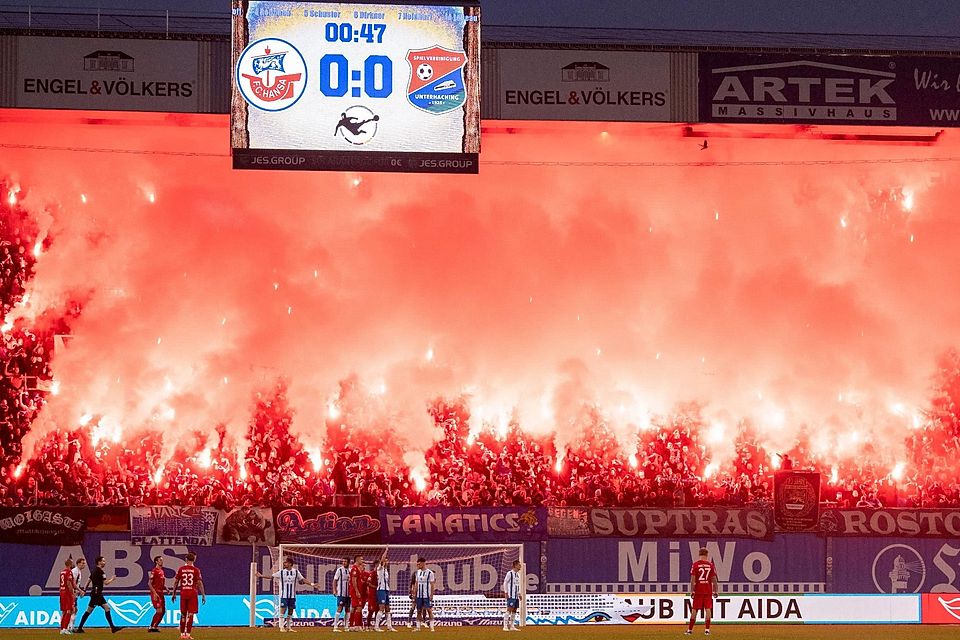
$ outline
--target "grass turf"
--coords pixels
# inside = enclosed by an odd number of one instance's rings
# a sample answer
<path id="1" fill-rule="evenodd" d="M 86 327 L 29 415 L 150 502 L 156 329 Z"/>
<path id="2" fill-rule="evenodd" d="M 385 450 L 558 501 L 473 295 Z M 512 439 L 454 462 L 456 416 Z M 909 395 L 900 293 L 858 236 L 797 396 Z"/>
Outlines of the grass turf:
<path id="1" fill-rule="evenodd" d="M 958 636 L 958 626 L 882 625 L 714 625 L 712 638 L 755 640 L 863 640 L 870 637 L 879 640 L 955 640 Z M 436 632 L 421 632 L 416 636 L 450 640 L 489 640 L 510 637 L 519 638 L 585 640 L 605 640 L 661 638 L 683 638 L 684 625 L 622 625 L 584 626 L 528 627 L 514 634 L 507 634 L 495 627 L 438 628 Z M 277 639 L 281 633 L 275 629 L 221 628 L 206 628 L 196 627 L 193 633 L 194 640 L 252 640 Z M 76 637 L 86 640 L 113 638 L 120 640 L 132 637 L 148 639 L 157 638 L 180 639 L 176 628 L 164 628 L 160 634 L 147 634 L 144 628 L 129 628 L 115 635 L 104 629 L 88 629 L 84 635 Z M 333 634 L 330 628 L 302 628 L 292 637 L 301 640 L 359 637 L 411 637 L 411 629 L 400 628 L 396 634 L 375 634 L 371 632 L 344 634 Z M 57 629 L 5 630 L 0 635 L 5 640 L 49 640 L 57 635 Z M 698 625 L 693 636 L 704 637 L 702 625 Z"/>

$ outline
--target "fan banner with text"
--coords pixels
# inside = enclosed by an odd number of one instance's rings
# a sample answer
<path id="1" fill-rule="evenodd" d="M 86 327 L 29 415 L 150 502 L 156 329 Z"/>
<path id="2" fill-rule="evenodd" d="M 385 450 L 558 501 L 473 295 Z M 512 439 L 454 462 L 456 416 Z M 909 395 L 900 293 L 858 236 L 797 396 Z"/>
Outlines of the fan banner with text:
<path id="1" fill-rule="evenodd" d="M 660 536 L 683 537 L 687 536 L 696 537 L 715 536 L 738 537 L 769 540 L 775 535 L 772 511 L 766 507 L 664 508 L 631 509 L 620 508 L 549 507 L 548 512 L 548 530 L 550 538 L 623 537 L 653 537 Z"/>
<path id="2" fill-rule="evenodd" d="M 379 543 L 381 525 L 379 508 L 287 507 L 281 507 L 274 510 L 275 526 L 278 544 L 314 544 L 337 543 L 372 544 Z"/>

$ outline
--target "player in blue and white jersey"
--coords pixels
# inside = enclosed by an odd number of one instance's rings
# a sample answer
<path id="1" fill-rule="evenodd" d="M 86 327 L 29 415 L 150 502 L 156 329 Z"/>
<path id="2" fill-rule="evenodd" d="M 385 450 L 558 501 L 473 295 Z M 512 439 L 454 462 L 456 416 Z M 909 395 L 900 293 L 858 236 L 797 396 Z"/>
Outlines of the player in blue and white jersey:
<path id="1" fill-rule="evenodd" d="M 294 613 L 296 606 L 296 596 L 298 584 L 308 584 L 312 587 L 317 588 L 315 584 L 307 582 L 299 570 L 295 568 L 292 558 L 285 558 L 282 569 L 272 574 L 272 578 L 280 580 L 280 605 L 278 627 L 281 632 L 289 631 L 295 632 L 292 623 Z M 257 578 L 264 578 L 261 574 L 257 573 Z M 284 624 L 284 616 L 286 620 L 286 628 Z"/>
<path id="2" fill-rule="evenodd" d="M 415 602 L 417 610 L 417 625 L 414 631 L 419 631 L 422 625 L 426 624 L 428 619 L 430 631 L 434 631 L 434 625 L 433 606 L 432 602 L 434 586 L 436 579 L 435 573 L 433 570 L 426 568 L 425 559 L 420 557 L 417 562 L 417 570 L 415 574 L 416 582 L 416 593 Z"/>
<path id="3" fill-rule="evenodd" d="M 350 559 L 345 557 L 342 561 L 342 565 L 336 569 L 333 579 L 333 594 L 336 598 L 337 602 L 337 608 L 334 616 L 333 627 L 333 632 L 340 632 L 339 626 L 341 614 L 343 623 L 346 630 L 349 630 L 349 615 L 351 607 L 350 600 L 350 580 L 349 573 Z"/>
<path id="4" fill-rule="evenodd" d="M 387 558 L 383 557 L 376 569 L 376 598 L 378 605 L 378 612 L 375 618 L 374 629 L 378 632 L 382 631 L 380 625 L 382 616 L 386 623 L 388 631 L 395 632 L 396 630 L 393 626 L 390 610 L 390 579 L 389 562 Z"/>
<path id="5" fill-rule="evenodd" d="M 502 586 L 506 599 L 506 613 L 504 617 L 503 631 L 516 631 L 520 630 L 515 626 L 515 617 L 519 607 L 521 592 L 521 561 L 515 560 L 510 571 L 507 572 Z"/>

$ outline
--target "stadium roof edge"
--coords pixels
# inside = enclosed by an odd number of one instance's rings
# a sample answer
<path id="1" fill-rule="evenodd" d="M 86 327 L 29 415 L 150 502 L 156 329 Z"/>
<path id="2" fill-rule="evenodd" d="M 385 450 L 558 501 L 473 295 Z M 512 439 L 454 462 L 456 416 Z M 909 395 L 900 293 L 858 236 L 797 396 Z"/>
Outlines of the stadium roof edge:
<path id="1" fill-rule="evenodd" d="M 686 51 L 807 52 L 813 53 L 906 54 L 960 56 L 960 36 L 939 36 L 721 31 L 714 30 L 565 27 L 483 24 L 484 45 L 496 48 L 548 48 Z M 230 39 L 229 16 L 225 14 L 152 11 L 35 8 L 31 10 L 21 6 L 0 5 L 0 33 L 8 35 L 107 37 L 217 41 Z"/>

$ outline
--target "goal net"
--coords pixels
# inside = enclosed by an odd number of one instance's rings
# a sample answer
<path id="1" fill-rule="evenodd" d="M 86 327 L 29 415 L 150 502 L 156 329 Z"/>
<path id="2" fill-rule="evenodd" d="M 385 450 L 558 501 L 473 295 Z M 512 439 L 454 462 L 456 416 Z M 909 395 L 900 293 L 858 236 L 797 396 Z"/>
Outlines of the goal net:
<path id="1" fill-rule="evenodd" d="M 506 595 L 503 590 L 504 580 L 514 561 L 521 561 L 520 604 L 517 614 L 517 623 L 522 626 L 526 617 L 526 577 L 522 544 L 487 545 L 481 544 L 415 545 L 283 545 L 271 548 L 273 571 L 278 571 L 289 558 L 307 581 L 319 585 L 321 590 L 314 590 L 308 585 L 301 585 L 297 594 L 297 605 L 294 616 L 302 626 L 331 626 L 336 607 L 333 583 L 335 572 L 347 558 L 352 566 L 355 556 L 362 555 L 367 571 L 374 571 L 377 563 L 386 556 L 390 569 L 390 607 L 395 624 L 411 624 L 412 603 L 409 593 L 418 558 L 422 557 L 435 574 L 433 609 L 437 625 L 502 625 L 506 611 Z M 273 590 L 275 606 L 279 607 L 280 581 L 274 580 Z M 270 620 L 264 615 L 264 623 L 271 624 Z M 251 592 L 251 603 L 257 601 Z"/>

